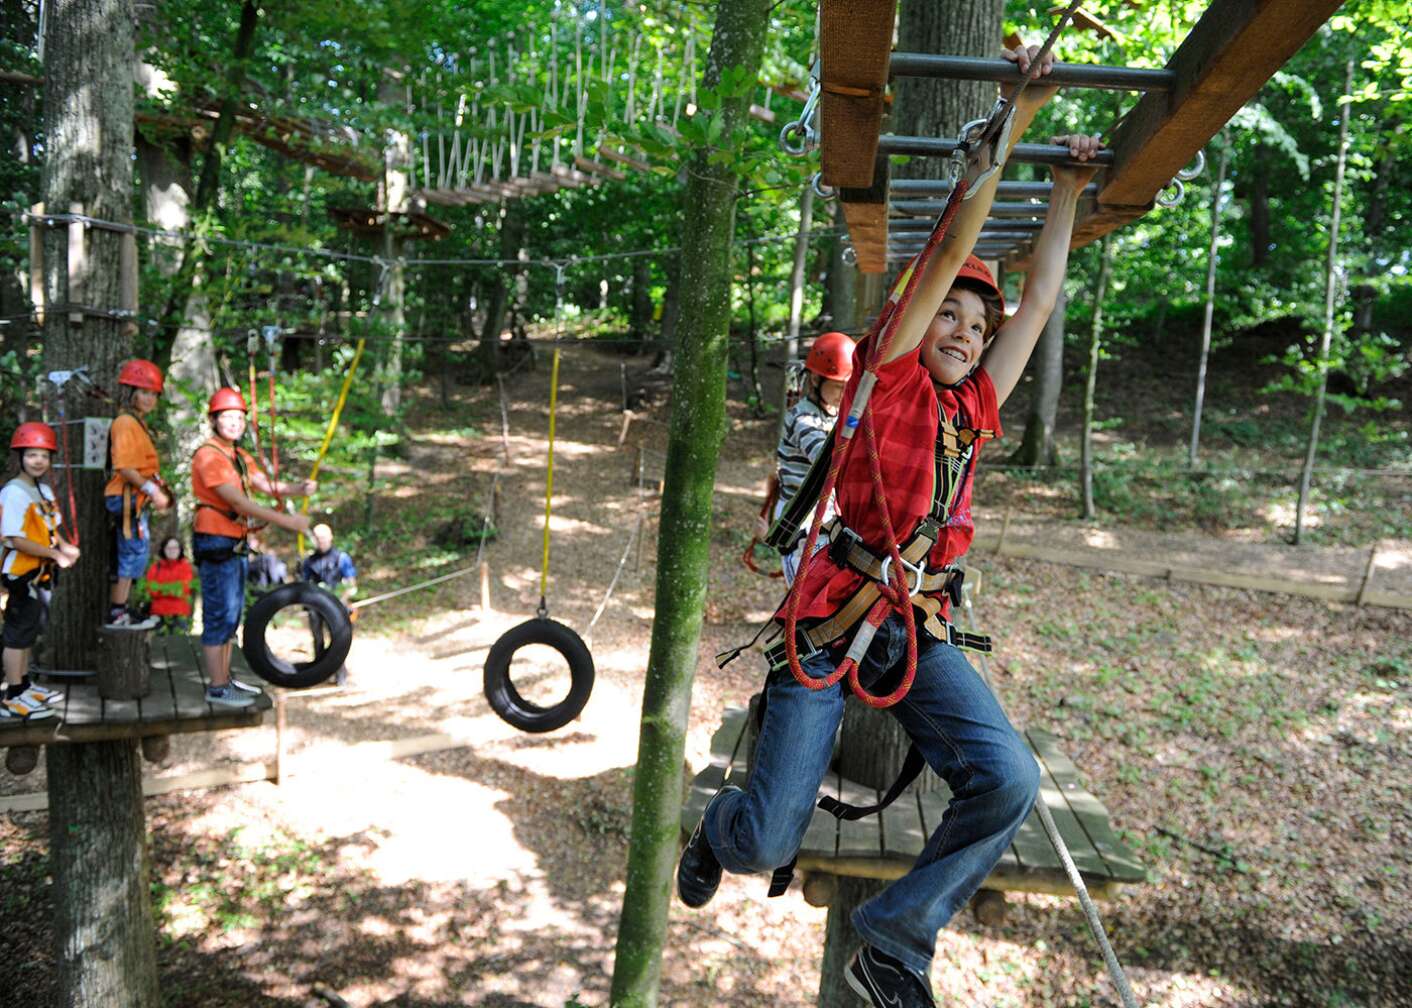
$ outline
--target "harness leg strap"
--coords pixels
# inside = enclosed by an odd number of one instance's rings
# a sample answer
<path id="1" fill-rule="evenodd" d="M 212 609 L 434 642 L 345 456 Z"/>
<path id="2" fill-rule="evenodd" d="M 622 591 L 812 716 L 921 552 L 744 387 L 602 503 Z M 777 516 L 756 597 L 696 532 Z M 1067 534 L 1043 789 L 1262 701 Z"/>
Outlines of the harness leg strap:
<path id="1" fill-rule="evenodd" d="M 914 744 L 909 747 L 897 777 L 879 802 L 869 806 L 857 806 L 844 803 L 830 796 L 821 796 L 817 806 L 840 820 L 852 821 L 881 812 L 895 801 L 901 794 L 920 774 L 927 766 L 920 750 Z"/>

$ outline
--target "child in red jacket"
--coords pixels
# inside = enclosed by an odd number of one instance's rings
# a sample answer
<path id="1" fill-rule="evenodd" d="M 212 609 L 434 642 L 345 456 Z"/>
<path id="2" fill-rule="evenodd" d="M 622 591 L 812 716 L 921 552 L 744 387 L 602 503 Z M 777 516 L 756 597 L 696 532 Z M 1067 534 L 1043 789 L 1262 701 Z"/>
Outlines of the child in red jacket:
<path id="1" fill-rule="evenodd" d="M 180 540 L 173 535 L 163 541 L 156 561 L 151 565 L 146 574 L 147 585 L 151 598 L 150 615 L 159 619 L 158 633 L 171 635 L 183 635 L 189 632 L 192 611 L 191 590 L 194 574 L 192 566 L 185 558 Z"/>

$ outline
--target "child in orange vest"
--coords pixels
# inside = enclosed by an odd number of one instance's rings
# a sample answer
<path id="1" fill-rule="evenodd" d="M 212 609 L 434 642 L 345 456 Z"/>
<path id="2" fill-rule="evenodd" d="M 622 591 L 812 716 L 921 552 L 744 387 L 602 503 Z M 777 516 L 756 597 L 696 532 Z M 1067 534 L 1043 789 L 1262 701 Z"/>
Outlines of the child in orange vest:
<path id="1" fill-rule="evenodd" d="M 158 452 L 144 418 L 155 409 L 163 389 L 163 374 L 155 363 L 136 358 L 125 363 L 119 373 L 120 410 L 110 429 L 109 446 L 112 475 L 105 487 L 105 507 L 115 519 L 116 562 L 107 623 L 111 626 L 132 626 L 137 623 L 126 607 L 134 579 L 142 577 L 147 566 L 150 535 L 147 510 L 148 502 L 160 513 L 171 507 L 171 496 L 160 480 Z"/>
<path id="2" fill-rule="evenodd" d="M 52 488 L 45 481 L 58 446 L 54 430 L 45 424 L 32 422 L 19 425 L 10 442 L 18 472 L 0 491 L 0 534 L 5 542 L 0 577 L 8 593 L 3 634 L 4 687 L 0 699 L 0 720 L 37 720 L 55 716 L 47 704 L 58 693 L 31 681 L 28 674 L 29 652 L 45 625 L 55 568 L 69 568 L 79 557 L 79 551 L 58 533 L 61 518 Z"/>
<path id="3" fill-rule="evenodd" d="M 260 689 L 231 679 L 230 672 L 231 647 L 243 613 L 247 575 L 248 537 L 251 518 L 297 532 L 309 532 L 309 517 L 263 507 L 250 500 L 251 488 L 276 496 L 314 493 L 316 485 L 312 480 L 298 483 L 274 482 L 259 466 L 255 459 L 237 445 L 246 428 L 248 407 L 239 390 L 222 387 L 212 397 L 207 408 L 213 435 L 196 450 L 192 462 L 192 488 L 197 501 L 193 537 L 193 553 L 201 583 L 203 620 L 201 638 L 209 682 L 206 697 L 208 704 L 236 708 L 251 706 Z"/>

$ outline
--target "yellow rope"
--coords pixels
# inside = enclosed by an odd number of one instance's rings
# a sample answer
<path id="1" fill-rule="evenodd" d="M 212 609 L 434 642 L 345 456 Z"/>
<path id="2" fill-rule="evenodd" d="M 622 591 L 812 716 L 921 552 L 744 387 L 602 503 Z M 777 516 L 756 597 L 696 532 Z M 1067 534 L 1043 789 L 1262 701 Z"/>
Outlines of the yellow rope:
<path id="1" fill-rule="evenodd" d="M 550 526 L 552 495 L 556 411 L 560 350 L 556 347 L 553 354 L 551 373 L 551 394 L 549 410 L 549 425 L 545 512 L 543 539 L 543 552 L 541 576 L 541 611 L 545 608 L 544 602 L 546 595 L 550 548 Z"/>
<path id="2" fill-rule="evenodd" d="M 309 480 L 316 480 L 319 470 L 329 448 L 335 432 L 355 375 L 365 348 L 366 339 L 359 339 L 354 356 L 347 372 L 320 448 L 309 476 Z M 303 556 L 305 546 L 302 531 L 297 536 L 297 550 L 299 557 Z M 308 515 L 311 498 L 306 495 L 302 501 L 301 513 Z"/>

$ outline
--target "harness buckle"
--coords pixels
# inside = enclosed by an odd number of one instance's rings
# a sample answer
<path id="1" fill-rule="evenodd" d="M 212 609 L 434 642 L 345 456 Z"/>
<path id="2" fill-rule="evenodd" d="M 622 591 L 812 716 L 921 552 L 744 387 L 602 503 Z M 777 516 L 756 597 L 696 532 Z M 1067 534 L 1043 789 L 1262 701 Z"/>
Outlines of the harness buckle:
<path id="1" fill-rule="evenodd" d="M 788 668 L 789 664 L 788 653 L 784 637 L 778 641 L 762 650 L 770 672 Z M 802 664 L 826 649 L 815 646 L 805 631 L 799 630 L 796 634 L 796 640 L 798 645 L 799 659 Z"/>
<path id="2" fill-rule="evenodd" d="M 925 571 L 923 562 L 914 564 L 902 559 L 901 564 L 904 570 L 912 575 L 913 581 L 908 596 L 917 595 L 920 591 Z M 888 554 L 883 558 L 878 580 L 884 584 L 890 584 L 889 575 L 890 565 L 892 561 L 892 555 Z"/>

